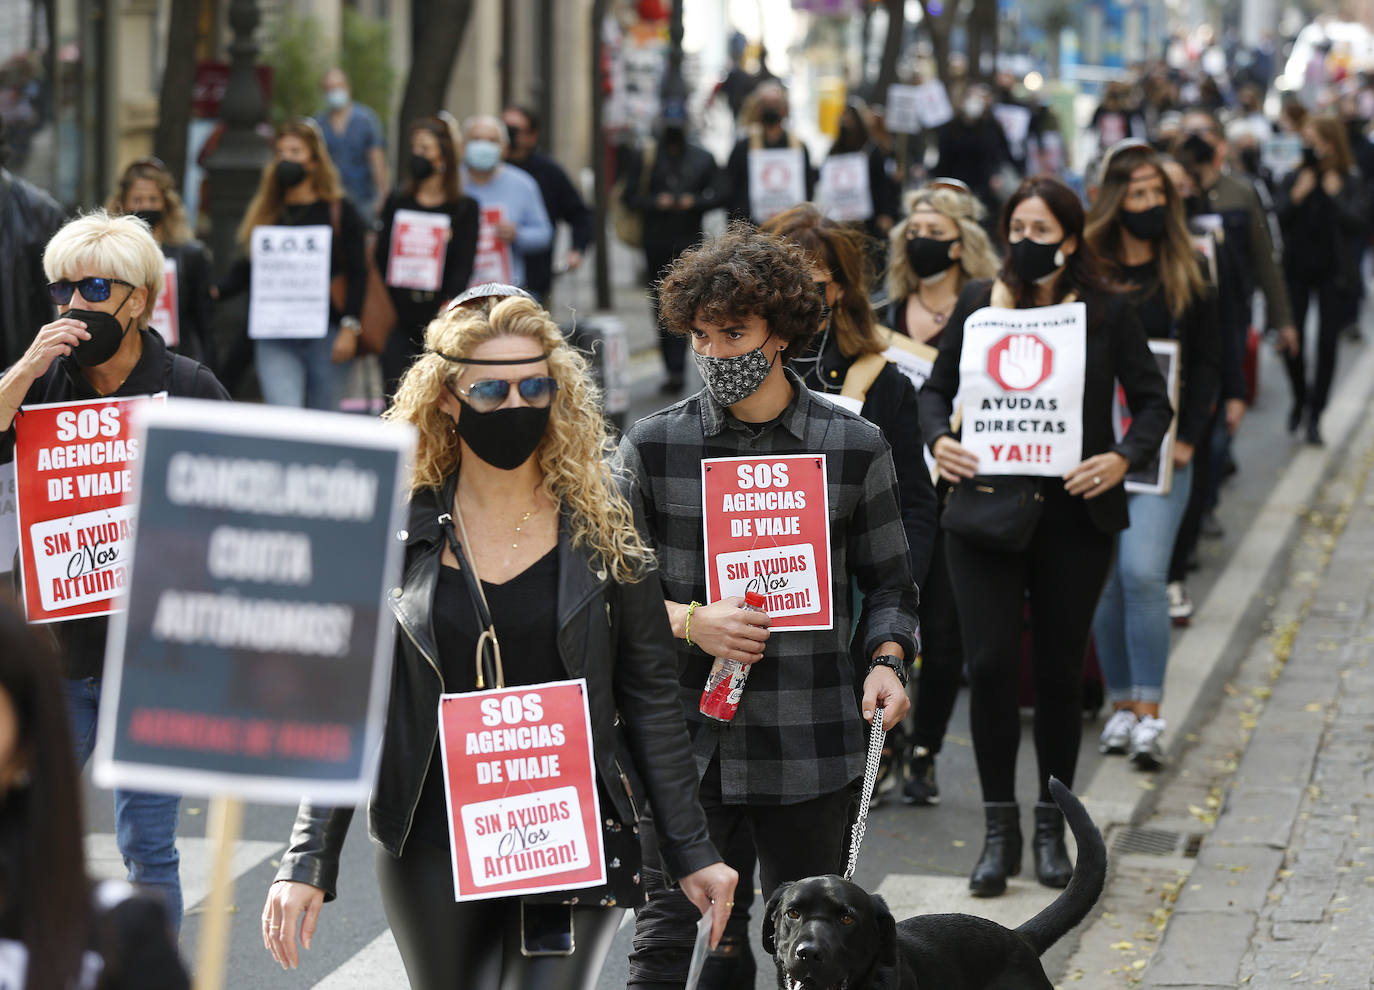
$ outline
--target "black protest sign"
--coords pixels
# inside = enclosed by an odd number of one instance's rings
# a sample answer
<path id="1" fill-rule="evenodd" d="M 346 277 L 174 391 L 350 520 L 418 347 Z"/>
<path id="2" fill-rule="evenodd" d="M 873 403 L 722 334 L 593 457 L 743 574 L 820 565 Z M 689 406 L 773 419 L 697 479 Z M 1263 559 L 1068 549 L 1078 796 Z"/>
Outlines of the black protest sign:
<path id="1" fill-rule="evenodd" d="M 365 799 L 373 781 L 389 680 L 393 630 L 384 597 L 399 573 L 402 546 L 393 534 L 400 528 L 414 432 L 405 427 L 343 415 L 178 400 L 141 418 L 143 456 L 138 484 L 139 524 L 134 543 L 126 611 L 110 627 L 95 774 L 101 786 L 235 796 L 252 800 L 294 803 L 304 795 L 323 802 L 349 804 Z"/>

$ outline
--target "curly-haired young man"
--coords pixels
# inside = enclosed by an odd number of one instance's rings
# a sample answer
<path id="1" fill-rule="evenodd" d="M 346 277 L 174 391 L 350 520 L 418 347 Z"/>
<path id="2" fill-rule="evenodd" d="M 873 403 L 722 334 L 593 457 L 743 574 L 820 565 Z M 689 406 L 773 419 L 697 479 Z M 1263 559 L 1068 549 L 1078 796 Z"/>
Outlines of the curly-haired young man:
<path id="1" fill-rule="evenodd" d="M 678 644 L 681 698 L 701 779 L 699 795 L 718 849 L 750 874 L 757 855 L 765 898 L 783 882 L 842 870 L 855 783 L 863 773 L 868 718 L 882 705 L 887 726 L 900 720 L 909 706 L 904 690 L 906 666 L 917 653 L 916 597 L 890 450 L 876 426 L 812 394 L 784 362 L 802 351 L 824 320 L 823 303 L 804 253 L 792 243 L 738 225 L 680 257 L 660 285 L 660 313 L 668 330 L 687 336 L 706 389 L 633 425 L 621 444 L 620 455 L 634 483 L 659 560 L 666 606 Z M 738 596 L 707 604 L 703 525 L 703 458 L 823 454 L 829 521 L 831 623 L 827 629 L 773 629 L 766 614 L 742 609 Z M 629 984 L 638 987 L 681 986 L 686 977 L 697 912 L 652 866 L 658 863 L 651 822 L 641 828 L 649 903 L 638 911 Z M 730 724 L 700 716 L 697 705 L 714 656 L 732 657 L 753 665 L 742 702 Z M 746 957 L 749 883 L 741 883 L 723 945 Z M 862 616 L 852 640 L 852 585 L 864 594 Z"/>

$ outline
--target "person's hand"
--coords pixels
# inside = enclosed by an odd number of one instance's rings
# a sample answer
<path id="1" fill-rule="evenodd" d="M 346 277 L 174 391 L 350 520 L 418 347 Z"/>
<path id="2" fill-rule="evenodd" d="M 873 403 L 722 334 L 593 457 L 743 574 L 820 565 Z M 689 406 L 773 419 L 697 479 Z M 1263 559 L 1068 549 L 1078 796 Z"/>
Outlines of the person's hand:
<path id="1" fill-rule="evenodd" d="M 575 249 L 569 249 L 565 256 L 566 267 L 568 271 L 573 271 L 581 266 L 583 259 L 583 253 Z"/>
<path id="2" fill-rule="evenodd" d="M 1336 170 L 1331 169 L 1323 172 L 1321 179 L 1321 185 L 1326 194 L 1333 198 L 1339 196 L 1342 188 L 1342 177 Z"/>
<path id="3" fill-rule="evenodd" d="M 1173 453 L 1173 461 L 1176 468 L 1182 468 L 1187 466 L 1193 458 L 1195 451 L 1194 445 L 1181 440 L 1176 440 Z"/>
<path id="4" fill-rule="evenodd" d="M 662 210 L 668 210 L 673 208 L 675 201 L 674 196 L 669 192 L 660 192 L 655 199 L 655 205 Z"/>
<path id="5" fill-rule="evenodd" d="M 1310 168 L 1302 168 L 1291 190 L 1290 195 L 1294 203 L 1300 203 L 1316 188 L 1317 180 L 1314 170 Z"/>
<path id="6" fill-rule="evenodd" d="M 1278 328 L 1278 350 L 1283 354 L 1290 356 L 1295 356 L 1301 351 L 1301 342 L 1296 327 L 1292 324 Z"/>
<path id="7" fill-rule="evenodd" d="M 932 449 L 939 472 L 944 479 L 956 484 L 962 480 L 971 479 L 977 474 L 978 458 L 948 434 L 937 439 Z"/>
<path id="8" fill-rule="evenodd" d="M 712 656 L 733 658 L 748 665 L 763 659 L 763 649 L 769 637 L 770 618 L 766 613 L 744 608 L 745 600 L 739 596 L 731 596 L 710 604 L 697 606 L 693 611 L 690 623 L 691 642 Z"/>
<path id="9" fill-rule="evenodd" d="M 285 969 L 294 969 L 300 964 L 296 944 L 298 924 L 300 944 L 310 950 L 321 907 L 324 902 L 324 891 L 309 884 L 280 880 L 270 886 L 262 916 L 262 931 L 263 943 L 276 961 Z"/>
<path id="10" fill-rule="evenodd" d="M 1125 457 L 1115 452 L 1109 452 L 1091 457 L 1083 461 L 1064 476 L 1066 493 L 1075 496 L 1082 496 L 1086 499 L 1096 498 L 1120 484 L 1126 475 L 1129 465 Z"/>
<path id="11" fill-rule="evenodd" d="M 680 878 L 679 887 L 688 898 L 704 915 L 709 911 L 713 914 L 709 946 L 714 950 L 722 937 L 734 903 L 733 898 L 739 876 L 735 870 L 722 862 L 718 862 Z"/>
<path id="12" fill-rule="evenodd" d="M 515 225 L 507 220 L 501 220 L 497 226 L 497 235 L 503 241 L 510 243 L 516 239 L 517 233 L 517 229 Z"/>
<path id="13" fill-rule="evenodd" d="M 91 338 L 84 322 L 65 316 L 42 326 L 18 363 L 24 370 L 24 374 L 33 382 L 45 374 L 55 359 L 69 354 L 84 341 Z"/>
<path id="14" fill-rule="evenodd" d="M 1225 420 L 1228 432 L 1234 434 L 1239 427 L 1247 412 L 1247 404 L 1244 399 L 1233 398 L 1226 400 L 1225 411 Z"/>
<path id="15" fill-rule="evenodd" d="M 692 194 L 684 193 L 679 196 L 677 200 L 677 207 L 681 210 L 685 211 L 690 210 L 694 207 L 696 200 Z"/>
<path id="16" fill-rule="evenodd" d="M 861 704 L 861 711 L 865 721 L 872 722 L 876 707 L 884 708 L 884 730 L 895 726 L 905 717 L 910 707 L 910 700 L 896 674 L 890 667 L 876 665 L 864 680 L 864 689 Z"/>
<path id="17" fill-rule="evenodd" d="M 331 357 L 334 364 L 341 364 L 350 361 L 357 353 L 359 337 L 359 331 L 348 327 L 341 327 L 332 346 Z"/>

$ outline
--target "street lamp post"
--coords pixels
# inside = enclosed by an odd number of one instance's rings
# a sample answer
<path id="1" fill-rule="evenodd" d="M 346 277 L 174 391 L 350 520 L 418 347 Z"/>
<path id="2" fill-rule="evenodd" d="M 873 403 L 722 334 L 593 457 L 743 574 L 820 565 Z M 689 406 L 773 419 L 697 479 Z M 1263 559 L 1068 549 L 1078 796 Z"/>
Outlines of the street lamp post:
<path id="1" fill-rule="evenodd" d="M 220 114 L 223 130 L 217 145 L 206 158 L 205 167 L 208 176 L 207 207 L 211 221 L 211 245 L 219 275 L 225 274 L 236 253 L 236 233 L 247 206 L 256 190 L 263 166 L 271 155 L 270 145 L 256 129 L 266 120 L 266 108 L 256 69 L 256 58 L 259 50 L 252 36 L 261 18 L 256 0 L 230 0 L 227 19 L 233 35 L 228 49 L 231 62 L 228 82 L 221 101 Z"/>

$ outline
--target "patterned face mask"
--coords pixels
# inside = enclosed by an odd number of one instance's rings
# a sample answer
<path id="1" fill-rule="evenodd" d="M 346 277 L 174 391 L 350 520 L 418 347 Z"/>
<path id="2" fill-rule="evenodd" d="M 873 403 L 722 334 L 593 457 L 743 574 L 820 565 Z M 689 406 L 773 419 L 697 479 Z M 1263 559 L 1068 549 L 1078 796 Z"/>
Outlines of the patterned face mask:
<path id="1" fill-rule="evenodd" d="M 741 355 L 722 358 L 709 357 L 693 351 L 693 358 L 704 382 L 716 400 L 724 407 L 729 407 L 747 398 L 756 392 L 771 371 L 774 362 L 764 354 L 763 343 L 756 349 Z"/>

